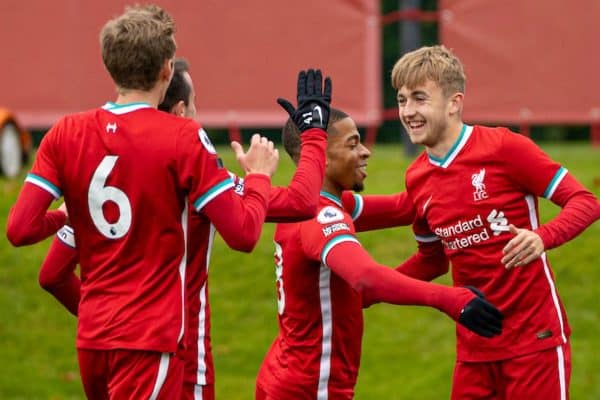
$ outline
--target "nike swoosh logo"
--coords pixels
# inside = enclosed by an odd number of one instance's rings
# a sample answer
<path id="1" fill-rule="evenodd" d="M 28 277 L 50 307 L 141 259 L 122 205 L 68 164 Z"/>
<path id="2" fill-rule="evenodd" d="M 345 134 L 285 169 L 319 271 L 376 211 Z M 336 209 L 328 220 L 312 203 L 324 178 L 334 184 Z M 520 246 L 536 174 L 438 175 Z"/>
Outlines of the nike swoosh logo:
<path id="1" fill-rule="evenodd" d="M 317 105 L 317 106 L 314 107 L 313 112 L 316 111 L 317 111 L 319 115 L 319 119 L 322 124 L 323 120 L 323 119 L 321 107 Z"/>
<path id="2" fill-rule="evenodd" d="M 424 213 L 426 209 L 430 202 L 432 198 L 432 196 L 431 194 L 424 204 L 422 208 L 422 209 Z"/>

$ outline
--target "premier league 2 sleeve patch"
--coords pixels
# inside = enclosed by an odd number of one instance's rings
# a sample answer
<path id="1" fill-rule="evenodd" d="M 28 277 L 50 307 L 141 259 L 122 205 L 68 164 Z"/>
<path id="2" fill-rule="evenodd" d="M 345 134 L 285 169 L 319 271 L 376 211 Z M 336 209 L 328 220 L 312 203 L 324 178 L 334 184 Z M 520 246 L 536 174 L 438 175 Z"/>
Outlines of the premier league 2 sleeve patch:
<path id="1" fill-rule="evenodd" d="M 325 206 L 319 213 L 317 217 L 317 221 L 321 224 L 327 224 L 332 222 L 339 221 L 343 220 L 344 218 L 342 211 L 332 206 Z"/>
<path id="2" fill-rule="evenodd" d="M 200 141 L 208 152 L 212 154 L 216 154 L 216 150 L 214 146 L 212 144 L 205 130 L 203 129 L 198 129 L 198 134 Z"/>

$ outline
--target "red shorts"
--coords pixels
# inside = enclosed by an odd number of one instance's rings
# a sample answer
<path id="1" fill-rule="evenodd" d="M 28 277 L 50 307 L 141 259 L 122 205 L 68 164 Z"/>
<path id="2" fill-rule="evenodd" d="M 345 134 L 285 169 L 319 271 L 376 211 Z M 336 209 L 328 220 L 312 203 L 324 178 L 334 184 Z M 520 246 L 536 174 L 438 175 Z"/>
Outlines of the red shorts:
<path id="1" fill-rule="evenodd" d="M 147 351 L 125 350 L 100 350 L 78 349 L 78 357 L 81 377 L 85 393 L 88 399 L 96 400 L 147 399 L 176 399 L 180 397 L 183 384 L 183 361 L 171 354 Z"/>
<path id="2" fill-rule="evenodd" d="M 568 400 L 571 369 L 571 361 L 570 346 L 568 343 L 557 347 L 506 360 L 487 362 L 457 362 L 455 366 L 451 400 L 509 400 L 513 399 L 542 400 Z"/>
<path id="3" fill-rule="evenodd" d="M 214 384 L 199 385 L 191 383 L 185 382 L 183 387 L 182 400 L 215 400 L 214 388 Z"/>

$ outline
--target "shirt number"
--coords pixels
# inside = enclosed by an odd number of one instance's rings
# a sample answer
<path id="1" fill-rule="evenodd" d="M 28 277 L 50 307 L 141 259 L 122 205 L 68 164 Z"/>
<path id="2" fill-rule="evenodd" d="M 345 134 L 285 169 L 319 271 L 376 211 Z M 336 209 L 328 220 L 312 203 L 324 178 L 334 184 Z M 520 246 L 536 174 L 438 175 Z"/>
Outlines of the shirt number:
<path id="1" fill-rule="evenodd" d="M 121 190 L 113 186 L 106 186 L 106 181 L 108 176 L 114 167 L 117 160 L 118 156 L 109 155 L 104 158 L 95 171 L 90 184 L 88 192 L 88 205 L 91 217 L 97 229 L 106 237 L 110 239 L 117 239 L 123 237 L 129 230 L 131 225 L 132 215 L 131 204 L 126 194 Z M 119 212 L 119 217 L 117 221 L 113 223 L 108 222 L 105 217 L 103 211 L 103 206 L 107 201 L 111 201 L 117 205 Z"/>
<path id="2" fill-rule="evenodd" d="M 282 248 L 279 244 L 275 242 L 275 253 L 276 275 L 277 299 L 278 312 L 280 316 L 283 314 L 285 305 L 285 295 L 283 281 L 283 269 Z"/>

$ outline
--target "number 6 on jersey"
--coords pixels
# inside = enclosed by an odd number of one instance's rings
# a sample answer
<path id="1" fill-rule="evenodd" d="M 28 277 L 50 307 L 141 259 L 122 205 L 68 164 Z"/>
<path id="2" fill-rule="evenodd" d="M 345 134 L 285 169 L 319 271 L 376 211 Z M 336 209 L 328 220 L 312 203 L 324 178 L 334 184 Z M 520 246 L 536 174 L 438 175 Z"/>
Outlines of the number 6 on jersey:
<path id="1" fill-rule="evenodd" d="M 88 205 L 91 217 L 97 229 L 106 237 L 110 239 L 117 239 L 122 237 L 128 232 L 131 225 L 132 214 L 130 202 L 126 194 L 121 190 L 113 186 L 105 186 L 107 178 L 113 169 L 119 156 L 109 155 L 104 158 L 95 171 L 90 184 L 88 192 Z M 108 222 L 105 217 L 103 211 L 103 204 L 108 201 L 112 201 L 117 205 L 119 212 L 119 217 L 117 221 L 113 223 Z"/>

